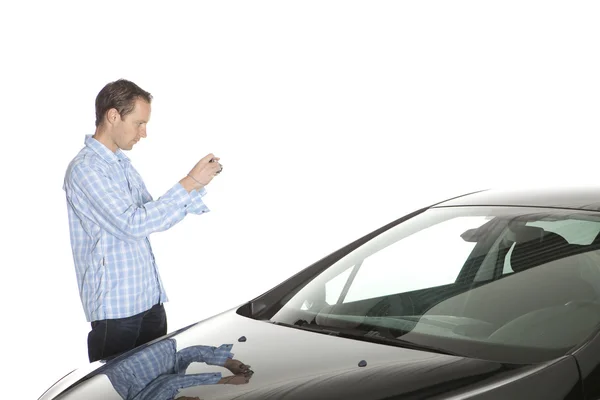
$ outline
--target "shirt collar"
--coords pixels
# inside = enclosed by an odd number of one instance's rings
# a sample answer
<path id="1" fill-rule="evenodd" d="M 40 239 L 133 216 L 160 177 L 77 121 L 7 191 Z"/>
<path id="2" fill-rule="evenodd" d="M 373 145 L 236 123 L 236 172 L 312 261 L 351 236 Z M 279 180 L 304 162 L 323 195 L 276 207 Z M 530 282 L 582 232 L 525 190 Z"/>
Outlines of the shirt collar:
<path id="1" fill-rule="evenodd" d="M 128 157 L 124 153 L 120 148 L 114 153 L 104 145 L 94 138 L 89 134 L 85 136 L 85 145 L 97 154 L 104 160 L 109 163 L 117 163 L 120 161 L 130 161 Z"/>

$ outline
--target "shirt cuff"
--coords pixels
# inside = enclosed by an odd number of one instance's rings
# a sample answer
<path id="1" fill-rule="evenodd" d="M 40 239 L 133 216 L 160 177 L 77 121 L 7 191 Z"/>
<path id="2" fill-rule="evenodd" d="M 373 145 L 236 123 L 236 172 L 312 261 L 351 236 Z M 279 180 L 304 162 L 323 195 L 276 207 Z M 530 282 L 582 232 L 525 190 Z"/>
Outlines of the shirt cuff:
<path id="1" fill-rule="evenodd" d="M 199 191 L 193 190 L 188 193 L 186 189 L 178 182 L 166 193 L 160 199 L 173 203 L 180 208 L 186 213 L 199 214 L 205 213 L 210 211 L 208 207 L 203 203 L 202 198 L 206 193 L 206 189 L 204 187 Z"/>
<path id="2" fill-rule="evenodd" d="M 233 345 L 231 344 L 223 344 L 215 349 L 214 352 L 215 359 L 213 361 L 213 365 L 224 366 L 225 362 L 229 359 L 233 359 L 235 354 L 231 352 Z"/>
<path id="3" fill-rule="evenodd" d="M 189 213 L 196 214 L 201 214 L 209 212 L 211 210 L 203 203 L 202 197 L 206 195 L 206 190 L 204 187 L 197 191 L 193 190 L 189 193 L 190 203 L 185 210 Z"/>

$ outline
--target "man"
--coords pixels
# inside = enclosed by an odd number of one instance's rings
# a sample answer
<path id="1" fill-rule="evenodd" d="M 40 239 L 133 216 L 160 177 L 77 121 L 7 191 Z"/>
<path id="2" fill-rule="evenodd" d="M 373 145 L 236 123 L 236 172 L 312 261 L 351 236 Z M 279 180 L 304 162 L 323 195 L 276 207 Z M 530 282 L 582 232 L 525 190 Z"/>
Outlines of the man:
<path id="1" fill-rule="evenodd" d="M 90 362 L 112 356 L 137 347 L 167 333 L 167 321 L 163 305 L 168 299 L 163 287 L 148 237 L 152 233 L 166 230 L 182 220 L 188 214 L 202 214 L 209 211 L 201 198 L 207 193 L 205 188 L 222 168 L 216 156 L 209 154 L 200 160 L 191 171 L 159 198 L 154 200 L 139 175 L 123 152 L 130 150 L 142 138 L 146 138 L 146 126 L 150 120 L 152 95 L 126 79 L 108 83 L 96 96 L 96 129 L 94 135 L 86 135 L 84 147 L 69 164 L 64 181 L 68 210 L 71 243 L 79 291 L 86 317 L 92 328 L 88 336 L 88 354 Z"/>

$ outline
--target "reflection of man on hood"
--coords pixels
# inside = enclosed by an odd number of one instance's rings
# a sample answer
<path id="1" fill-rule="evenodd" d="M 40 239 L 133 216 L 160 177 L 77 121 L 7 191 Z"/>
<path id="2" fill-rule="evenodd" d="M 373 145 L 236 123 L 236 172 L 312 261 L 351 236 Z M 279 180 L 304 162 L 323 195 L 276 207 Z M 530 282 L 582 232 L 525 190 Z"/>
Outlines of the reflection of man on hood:
<path id="1" fill-rule="evenodd" d="M 121 360 L 114 361 L 114 365 L 110 364 L 103 372 L 108 377 L 115 389 L 124 400 L 172 400 L 180 389 L 194 386 L 212 384 L 240 384 L 247 383 L 253 373 L 249 366 L 233 359 L 232 344 L 223 344 L 217 348 L 212 346 L 193 346 L 177 351 L 175 339 L 169 339 L 160 341 L 140 350 Z M 186 375 L 185 371 L 192 362 L 203 362 L 209 365 L 218 365 L 228 369 L 235 375 L 223 378 L 219 372 L 194 374 Z"/>

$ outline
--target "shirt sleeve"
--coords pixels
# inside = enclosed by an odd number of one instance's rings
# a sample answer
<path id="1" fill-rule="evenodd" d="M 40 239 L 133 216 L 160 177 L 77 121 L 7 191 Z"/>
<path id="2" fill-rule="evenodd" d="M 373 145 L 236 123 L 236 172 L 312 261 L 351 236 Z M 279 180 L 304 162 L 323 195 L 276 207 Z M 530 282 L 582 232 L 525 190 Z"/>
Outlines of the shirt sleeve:
<path id="1" fill-rule="evenodd" d="M 234 354 L 231 351 L 233 344 L 224 344 L 218 347 L 197 345 L 185 348 L 177 352 L 176 356 L 175 371 L 177 373 L 184 373 L 188 367 L 192 362 L 203 362 L 209 365 L 223 366 L 228 358 L 233 358 Z"/>
<path id="2" fill-rule="evenodd" d="M 73 166 L 69 182 L 75 190 L 75 196 L 70 199 L 76 208 L 78 202 L 82 202 L 80 209 L 86 209 L 85 205 L 89 206 L 92 219 L 113 236 L 126 241 L 135 241 L 143 239 L 153 232 L 164 231 L 182 220 L 186 216 L 189 206 L 194 213 L 200 214 L 208 211 L 203 204 L 199 193 L 200 200 L 193 198 L 183 187 L 180 183 L 176 184 L 157 200 L 150 201 L 140 206 L 135 204 L 130 194 L 104 173 L 84 163 L 79 163 Z M 83 197 L 78 199 L 77 192 Z"/>

